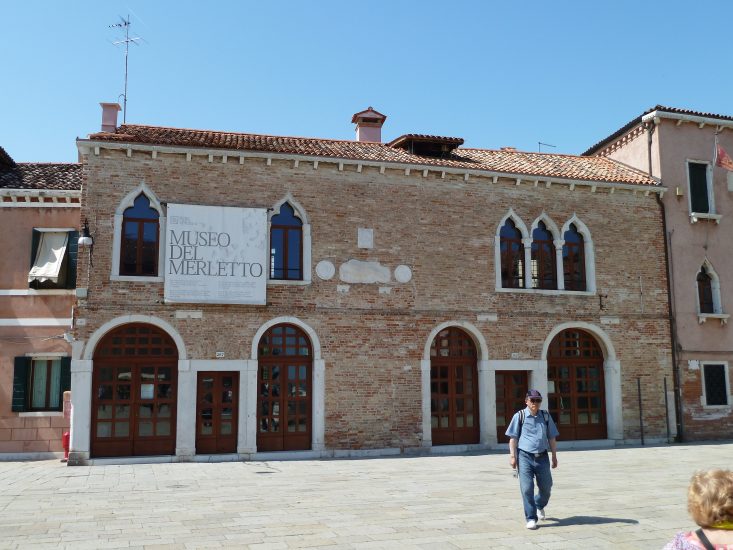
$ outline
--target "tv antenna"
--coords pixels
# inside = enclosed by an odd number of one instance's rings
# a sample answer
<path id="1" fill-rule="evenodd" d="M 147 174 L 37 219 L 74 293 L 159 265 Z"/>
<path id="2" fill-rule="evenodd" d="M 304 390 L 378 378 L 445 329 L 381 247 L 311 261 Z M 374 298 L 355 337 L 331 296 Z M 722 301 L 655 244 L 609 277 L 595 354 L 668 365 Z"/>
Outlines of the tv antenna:
<path id="1" fill-rule="evenodd" d="M 554 148 L 557 146 L 548 143 L 540 142 L 538 140 L 538 152 L 542 152 L 542 146 L 550 147 Z"/>
<path id="2" fill-rule="evenodd" d="M 120 22 L 109 26 L 109 28 L 117 28 L 124 29 L 125 33 L 125 38 L 112 43 L 116 46 L 123 44 L 125 45 L 125 75 L 123 99 L 123 124 L 126 123 L 127 90 L 128 78 L 128 66 L 129 44 L 137 44 L 143 39 L 140 37 L 130 37 L 130 29 L 131 23 L 129 13 L 126 19 L 120 16 Z"/>

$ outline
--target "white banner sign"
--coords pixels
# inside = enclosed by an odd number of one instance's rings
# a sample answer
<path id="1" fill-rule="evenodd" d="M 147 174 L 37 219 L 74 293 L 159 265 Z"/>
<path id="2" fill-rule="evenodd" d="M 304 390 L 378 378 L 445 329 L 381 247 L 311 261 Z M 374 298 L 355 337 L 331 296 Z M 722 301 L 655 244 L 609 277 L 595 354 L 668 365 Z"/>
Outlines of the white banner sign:
<path id="1" fill-rule="evenodd" d="M 167 303 L 253 304 L 262 305 L 266 304 L 267 260 L 267 210 L 262 208 L 243 208 L 174 204 L 168 204 L 166 236 L 164 298 Z"/>

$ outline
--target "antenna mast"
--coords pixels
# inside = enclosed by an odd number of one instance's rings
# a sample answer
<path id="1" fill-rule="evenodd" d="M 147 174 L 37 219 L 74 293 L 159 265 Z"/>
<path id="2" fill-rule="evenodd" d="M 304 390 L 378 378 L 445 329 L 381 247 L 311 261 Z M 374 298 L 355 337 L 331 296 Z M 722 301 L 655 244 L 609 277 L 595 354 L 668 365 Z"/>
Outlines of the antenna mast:
<path id="1" fill-rule="evenodd" d="M 123 124 L 126 123 L 127 92 L 128 74 L 128 67 L 129 43 L 137 44 L 142 40 L 140 37 L 130 37 L 129 32 L 131 23 L 129 13 L 126 20 L 120 16 L 120 23 L 115 24 L 108 26 L 111 28 L 119 28 L 125 30 L 125 37 L 124 39 L 113 42 L 113 45 L 125 44 L 125 75 L 123 99 Z"/>
<path id="2" fill-rule="evenodd" d="M 548 143 L 540 142 L 538 140 L 538 152 L 542 152 L 542 146 L 550 147 L 554 148 L 557 146 Z"/>

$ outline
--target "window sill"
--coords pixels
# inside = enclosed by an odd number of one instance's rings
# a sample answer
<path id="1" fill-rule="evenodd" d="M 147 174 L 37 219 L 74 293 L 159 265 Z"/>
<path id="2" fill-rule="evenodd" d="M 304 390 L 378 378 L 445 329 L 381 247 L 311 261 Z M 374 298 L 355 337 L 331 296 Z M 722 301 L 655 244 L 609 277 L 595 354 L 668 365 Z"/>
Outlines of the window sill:
<path id="1" fill-rule="evenodd" d="M 690 215 L 690 223 L 692 224 L 696 223 L 700 220 L 712 220 L 719 224 L 721 219 L 722 219 L 722 215 L 718 214 L 710 213 L 699 213 L 691 212 Z"/>
<path id="2" fill-rule="evenodd" d="M 19 412 L 18 415 L 20 417 L 63 417 L 63 411 L 31 411 L 29 412 Z"/>
<path id="3" fill-rule="evenodd" d="M 729 410 L 733 410 L 733 406 L 729 404 L 727 405 L 708 405 L 702 402 L 702 408 L 705 410 L 711 410 L 720 411 Z M 733 401 L 733 396 L 728 396 L 729 403 Z"/>
<path id="4" fill-rule="evenodd" d="M 596 296 L 596 291 L 579 291 L 557 290 L 510 288 L 497 288 L 494 290 L 498 293 L 507 293 L 530 294 L 557 296 Z"/>
<path id="5" fill-rule="evenodd" d="M 729 314 L 715 313 L 711 314 L 705 313 L 698 313 L 698 320 L 699 324 L 703 324 L 709 319 L 719 319 L 721 324 L 722 325 L 726 325 L 730 316 Z"/>
<path id="6" fill-rule="evenodd" d="M 110 275 L 110 281 L 123 282 L 164 282 L 164 277 L 160 276 L 132 276 Z"/>
<path id="7" fill-rule="evenodd" d="M 305 286 L 311 284 L 311 281 L 307 280 L 274 280 L 268 279 L 267 284 L 269 286 Z"/>

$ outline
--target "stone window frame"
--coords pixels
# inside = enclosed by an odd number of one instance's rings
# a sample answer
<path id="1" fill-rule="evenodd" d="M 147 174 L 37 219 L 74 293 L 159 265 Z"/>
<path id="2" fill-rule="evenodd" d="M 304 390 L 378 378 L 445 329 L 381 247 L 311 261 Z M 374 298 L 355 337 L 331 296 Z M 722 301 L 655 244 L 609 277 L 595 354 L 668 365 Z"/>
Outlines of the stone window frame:
<path id="1" fill-rule="evenodd" d="M 685 176 L 687 181 L 688 209 L 691 223 L 695 223 L 700 219 L 706 219 L 713 220 L 718 224 L 722 216 L 716 213 L 715 202 L 715 196 L 713 182 L 713 169 L 712 162 L 708 160 L 701 160 L 693 158 L 687 158 L 685 161 Z M 690 177 L 690 164 L 698 164 L 706 166 L 706 183 L 708 203 L 708 212 L 695 212 L 692 207 L 692 183 Z"/>
<path id="2" fill-rule="evenodd" d="M 566 292 L 578 292 L 584 294 L 595 294 L 596 290 L 596 282 L 595 259 L 594 246 L 591 232 L 584 222 L 578 216 L 575 212 L 563 225 L 560 230 L 560 235 L 562 238 L 569 229 L 571 225 L 575 225 L 577 231 L 583 238 L 585 267 L 586 291 L 565 291 Z M 558 285 L 562 279 L 562 286 L 564 290 L 564 269 L 562 265 L 560 268 L 561 279 L 558 280 Z"/>
<path id="3" fill-rule="evenodd" d="M 267 285 L 303 286 L 311 284 L 312 278 L 312 254 L 311 227 L 305 210 L 299 202 L 295 200 L 291 193 L 287 193 L 283 198 L 276 203 L 272 209 L 268 211 L 267 243 L 268 273 Z M 271 227 L 271 221 L 273 217 L 278 215 L 283 204 L 288 203 L 293 209 L 295 216 L 301 220 L 302 224 L 301 228 L 302 242 L 302 272 L 303 278 L 299 280 L 275 279 L 269 279 L 269 265 L 271 249 L 270 245 Z"/>
<path id="4" fill-rule="evenodd" d="M 529 250 L 529 263 L 525 264 L 529 267 L 525 271 L 525 276 L 528 276 L 529 283 L 525 287 L 536 291 L 541 290 L 548 291 L 564 290 L 564 278 L 562 270 L 562 250 L 564 243 L 559 229 L 553 220 L 543 211 L 533 222 L 529 232 L 531 238 L 531 242 Z M 539 228 L 540 223 L 544 224 L 546 229 L 552 236 L 552 244 L 554 248 L 555 261 L 554 264 L 554 278 L 555 288 L 542 288 L 534 286 L 532 274 L 532 244 L 534 244 L 534 231 Z"/>
<path id="5" fill-rule="evenodd" d="M 165 261 L 164 257 L 166 242 L 166 214 L 161 204 L 151 189 L 147 186 L 145 182 L 141 182 L 141 184 L 123 198 L 114 212 L 113 235 L 110 281 L 141 282 L 164 282 L 164 277 L 162 272 Z M 134 205 L 134 200 L 143 193 L 150 202 L 150 207 L 154 209 L 159 213 L 158 272 L 157 276 L 142 276 L 120 275 L 121 234 L 124 211 Z"/>
<path id="6" fill-rule="evenodd" d="M 722 298 L 720 290 L 720 280 L 718 275 L 708 258 L 705 258 L 701 264 L 700 269 L 705 268 L 707 274 L 710 278 L 711 287 L 713 302 L 713 313 L 705 313 L 701 311 L 701 305 L 699 297 L 699 292 L 697 278 L 701 270 L 695 271 L 694 286 L 694 292 L 697 316 L 699 324 L 703 324 L 709 319 L 719 319 L 722 324 L 726 324 L 731 315 L 724 313 L 722 302 Z"/>
<path id="7" fill-rule="evenodd" d="M 497 226 L 495 234 L 494 258 L 495 268 L 495 287 L 497 291 L 509 292 L 520 291 L 527 291 L 527 275 L 529 263 L 527 257 L 528 249 L 528 245 L 531 241 L 528 230 L 522 219 L 510 208 L 508 212 L 500 221 Z M 501 231 L 505 224 L 510 218 L 521 234 L 524 251 L 523 259 L 524 265 L 523 267 L 525 288 L 521 288 L 503 287 L 501 272 L 502 268 L 501 261 Z"/>
<path id="8" fill-rule="evenodd" d="M 530 230 L 511 207 L 498 223 L 495 234 L 494 258 L 495 274 L 495 291 L 502 293 L 521 293 L 555 295 L 571 295 L 590 296 L 596 294 L 596 279 L 594 245 L 590 230 L 575 212 L 563 225 L 560 229 L 544 211 L 535 220 Z M 531 233 L 542 220 L 548 229 L 556 238 L 554 243 L 557 256 L 556 264 L 558 288 L 553 290 L 531 288 Z M 501 269 L 500 232 L 506 221 L 510 217 L 521 233 L 524 246 L 525 278 L 525 288 L 502 288 Z M 584 240 L 584 248 L 586 279 L 586 291 L 573 291 L 564 289 L 564 276 L 562 258 L 562 249 L 564 241 L 561 237 L 573 223 Z"/>
<path id="9" fill-rule="evenodd" d="M 733 410 L 733 392 L 731 391 L 730 376 L 730 370 L 728 361 L 705 360 L 707 361 L 699 361 L 700 371 L 701 390 L 700 403 L 704 409 L 725 410 Z M 707 404 L 707 400 L 705 378 L 705 367 L 708 365 L 723 365 L 724 369 L 725 382 L 725 391 L 727 398 L 727 404 L 723 405 L 711 405 Z"/>

